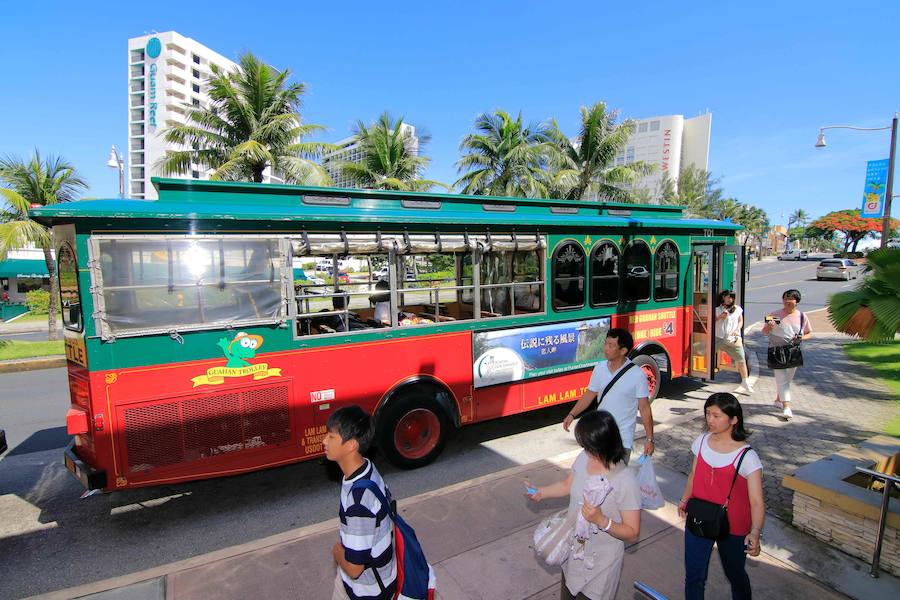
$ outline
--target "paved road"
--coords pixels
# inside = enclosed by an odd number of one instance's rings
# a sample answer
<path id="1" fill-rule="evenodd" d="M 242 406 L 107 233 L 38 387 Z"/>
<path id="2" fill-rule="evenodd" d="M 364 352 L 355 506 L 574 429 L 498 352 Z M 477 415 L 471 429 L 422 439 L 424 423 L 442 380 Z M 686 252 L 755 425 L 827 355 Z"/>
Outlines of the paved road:
<path id="1" fill-rule="evenodd" d="M 34 341 L 48 341 L 48 333 L 45 328 L 43 331 L 37 332 L 7 333 L 0 333 L 0 340 Z M 62 331 L 60 330 L 58 339 L 63 339 Z"/>
<path id="2" fill-rule="evenodd" d="M 819 261 L 784 262 L 778 261 L 755 262 L 751 266 L 751 277 L 745 296 L 745 325 L 748 326 L 763 319 L 765 315 L 782 307 L 781 295 L 785 290 L 793 288 L 800 290 L 802 297 L 801 310 L 808 311 L 825 307 L 829 295 L 850 289 L 858 282 L 834 280 L 817 281 L 815 273 Z"/>

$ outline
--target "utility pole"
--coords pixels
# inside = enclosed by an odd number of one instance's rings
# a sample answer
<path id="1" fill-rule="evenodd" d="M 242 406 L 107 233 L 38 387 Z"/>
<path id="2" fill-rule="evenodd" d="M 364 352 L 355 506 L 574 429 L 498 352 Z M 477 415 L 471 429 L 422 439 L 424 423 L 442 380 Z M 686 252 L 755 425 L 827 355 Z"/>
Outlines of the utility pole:
<path id="1" fill-rule="evenodd" d="M 883 217 L 881 243 L 880 247 L 885 248 L 891 236 L 891 205 L 893 194 L 893 181 L 896 157 L 896 147 L 898 124 L 898 115 L 896 111 L 892 121 L 889 161 L 887 180 Z"/>

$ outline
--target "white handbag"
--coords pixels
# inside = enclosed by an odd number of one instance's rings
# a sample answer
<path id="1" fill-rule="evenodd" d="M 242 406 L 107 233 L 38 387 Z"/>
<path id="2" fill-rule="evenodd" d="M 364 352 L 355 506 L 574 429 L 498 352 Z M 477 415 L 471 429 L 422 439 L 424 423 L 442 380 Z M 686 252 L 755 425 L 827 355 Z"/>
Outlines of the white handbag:
<path id="1" fill-rule="evenodd" d="M 534 532 L 534 549 L 537 555 L 547 564 L 551 566 L 561 565 L 568 557 L 572 549 L 574 542 L 575 517 L 569 515 L 569 510 L 565 509 L 554 514 L 540 522 Z"/>

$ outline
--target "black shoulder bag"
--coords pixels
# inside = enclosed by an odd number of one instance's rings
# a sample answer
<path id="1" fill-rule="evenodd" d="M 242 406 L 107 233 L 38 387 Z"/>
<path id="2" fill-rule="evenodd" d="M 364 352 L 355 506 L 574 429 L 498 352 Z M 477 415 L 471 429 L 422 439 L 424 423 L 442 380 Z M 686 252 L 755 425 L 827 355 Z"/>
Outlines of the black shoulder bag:
<path id="1" fill-rule="evenodd" d="M 686 505 L 685 510 L 687 514 L 686 523 L 687 529 L 696 536 L 719 541 L 724 540 L 728 537 L 730 532 L 727 512 L 727 508 L 734 485 L 738 476 L 740 467 L 744 458 L 751 448 L 748 446 L 741 455 L 736 466 L 733 480 L 724 504 L 720 505 L 716 503 L 697 498 L 690 498 Z"/>
<path id="2" fill-rule="evenodd" d="M 800 340 L 796 339 L 792 339 L 787 345 L 770 347 L 768 348 L 767 357 L 767 363 L 770 368 L 775 369 L 784 369 L 802 366 L 804 365 Z M 802 336 L 805 329 L 805 314 L 800 312 L 801 324 L 800 335 Z"/>

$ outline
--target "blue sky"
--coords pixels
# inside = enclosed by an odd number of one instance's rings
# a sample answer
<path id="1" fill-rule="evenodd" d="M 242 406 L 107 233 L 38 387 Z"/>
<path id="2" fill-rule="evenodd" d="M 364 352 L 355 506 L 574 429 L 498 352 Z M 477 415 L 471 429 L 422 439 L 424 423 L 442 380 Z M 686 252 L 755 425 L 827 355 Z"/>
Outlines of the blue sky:
<path id="1" fill-rule="evenodd" d="M 763 3 L 686 2 L 530 2 L 417 2 L 313 4 L 169 2 L 162 0 L 138 4 L 86 2 L 5 3 L 0 29 L 0 154 L 28 154 L 34 146 L 72 160 L 90 183 L 90 197 L 115 197 L 118 175 L 105 165 L 111 143 L 124 149 L 127 135 L 127 39 L 147 32 L 175 30 L 233 58 L 247 49 L 308 85 L 303 112 L 306 121 L 328 126 L 327 141 L 346 137 L 356 119 L 372 120 L 385 108 L 431 133 L 429 178 L 454 182 L 459 143 L 479 113 L 499 108 L 522 113 L 526 120 L 556 119 L 569 135 L 576 132 L 579 106 L 603 100 L 627 117 L 713 112 L 710 170 L 721 179 L 726 194 L 765 208 L 776 224 L 782 214 L 801 207 L 814 215 L 859 205 L 866 160 L 887 158 L 890 132 L 830 131 L 827 150 L 813 149 L 818 127 L 837 123 L 871 127 L 886 125 L 900 107 L 899 44 L 891 29 L 900 19 L 900 4 L 894 1 L 847 3 L 834 1 Z"/>

